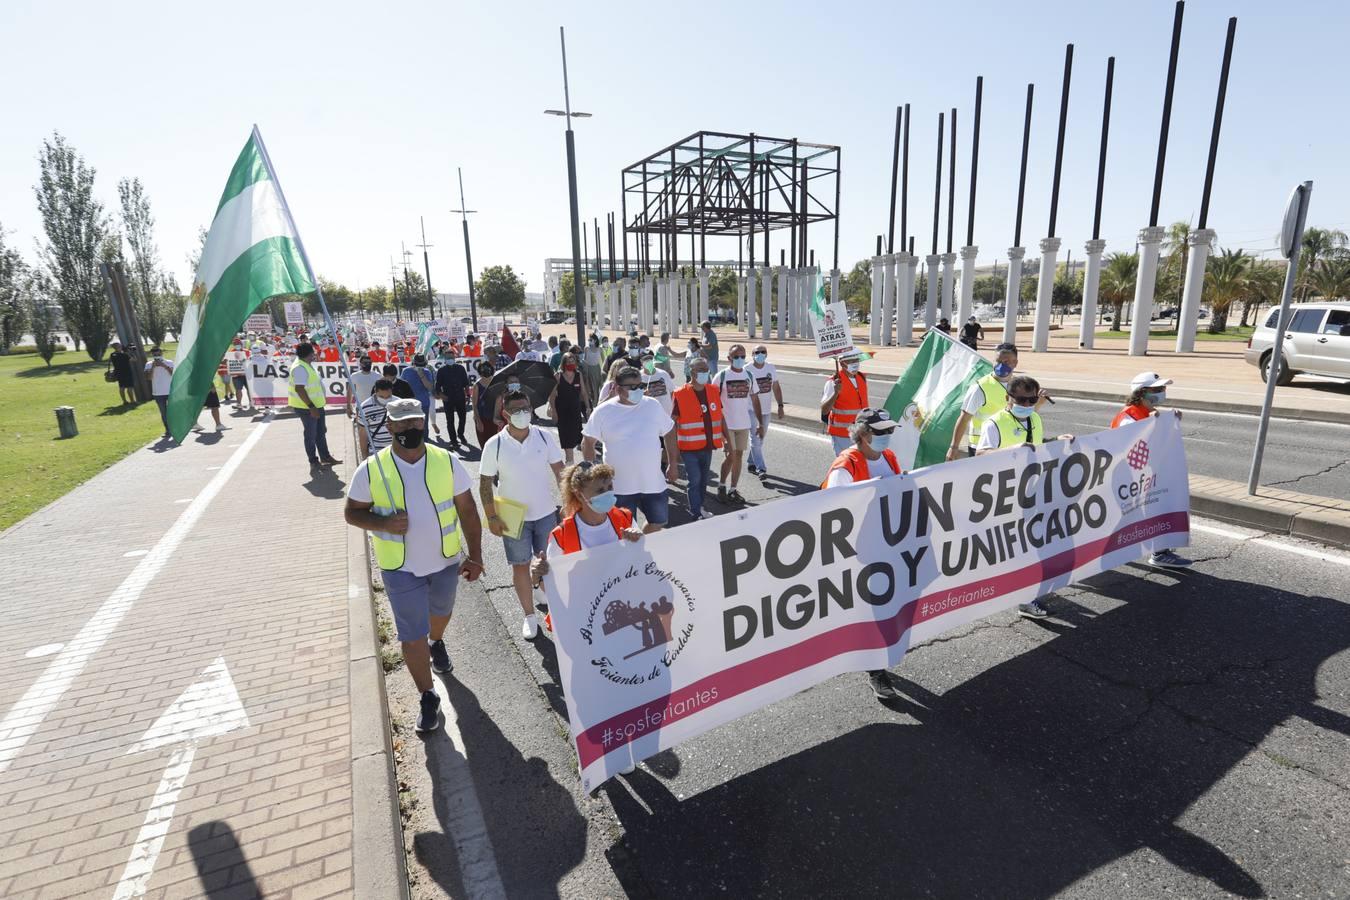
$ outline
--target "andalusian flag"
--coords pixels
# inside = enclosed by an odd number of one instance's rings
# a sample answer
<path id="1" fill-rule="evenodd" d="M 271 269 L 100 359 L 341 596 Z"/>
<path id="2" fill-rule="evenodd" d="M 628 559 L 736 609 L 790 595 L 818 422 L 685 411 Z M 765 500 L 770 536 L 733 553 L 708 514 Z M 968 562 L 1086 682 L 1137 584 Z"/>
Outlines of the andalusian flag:
<path id="1" fill-rule="evenodd" d="M 169 432 L 180 442 L 196 422 L 222 357 L 249 314 L 270 298 L 282 294 L 302 294 L 315 291 L 298 247 L 298 238 L 256 128 L 232 168 L 206 239 L 183 320 L 168 405 Z"/>
<path id="2" fill-rule="evenodd" d="M 894 419 L 901 422 L 901 430 L 911 433 L 917 422 L 918 440 L 910 446 L 894 448 L 901 464 L 907 470 L 945 462 L 962 404 L 972 385 L 982 377 L 992 372 L 992 365 L 977 352 L 936 330 L 928 330 L 917 355 L 891 390 L 883 406 Z"/>

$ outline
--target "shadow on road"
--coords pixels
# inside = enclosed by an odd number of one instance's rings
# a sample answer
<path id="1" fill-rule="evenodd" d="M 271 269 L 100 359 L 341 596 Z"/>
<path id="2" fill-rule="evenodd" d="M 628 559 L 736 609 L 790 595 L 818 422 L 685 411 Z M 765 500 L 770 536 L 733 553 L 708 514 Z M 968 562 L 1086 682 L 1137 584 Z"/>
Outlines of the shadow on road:
<path id="1" fill-rule="evenodd" d="M 205 822 L 191 829 L 188 835 L 188 845 L 197 871 L 202 894 L 208 898 L 227 897 L 262 897 L 261 892 L 235 834 L 227 822 L 217 820 Z"/>
<path id="2" fill-rule="evenodd" d="M 608 854 L 615 868 L 637 894 L 702 895 L 1044 897 L 1063 890 L 1102 867 L 1145 847 L 1220 890 L 1245 897 L 1264 896 L 1268 888 L 1226 851 L 1175 823 L 1279 725 L 1294 715 L 1350 737 L 1350 718 L 1317 704 L 1316 674 L 1326 660 L 1350 647 L 1350 605 L 1191 572 L 1175 587 L 1147 596 L 1138 577 L 1111 571 L 1085 582 L 1092 589 L 1123 604 L 1101 615 L 1063 599 L 1052 600 L 1058 635 L 1042 646 L 990 668 L 938 696 L 899 677 L 895 683 L 906 699 L 894 707 L 917 717 L 921 725 L 871 723 L 679 801 L 671 790 L 697 790 L 699 785 L 668 786 L 642 768 L 605 786 L 627 834 Z M 1309 749 L 1296 766 L 1346 765 Z M 1241 842 L 1245 824 L 1217 822 L 1212 830 Z"/>

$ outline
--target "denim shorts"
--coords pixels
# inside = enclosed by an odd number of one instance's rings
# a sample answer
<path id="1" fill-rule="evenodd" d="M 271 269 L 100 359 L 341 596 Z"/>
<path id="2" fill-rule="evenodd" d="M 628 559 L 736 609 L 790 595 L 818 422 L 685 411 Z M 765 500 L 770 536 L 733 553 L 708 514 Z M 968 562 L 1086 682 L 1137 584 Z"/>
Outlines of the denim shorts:
<path id="1" fill-rule="evenodd" d="M 508 563 L 514 566 L 530 563 L 532 555 L 545 551 L 552 530 L 559 522 L 558 515 L 556 511 L 534 521 L 524 521 L 519 539 L 503 535 L 502 539 Z"/>
<path id="2" fill-rule="evenodd" d="M 455 563 L 440 571 L 427 576 L 418 576 L 400 571 L 383 571 L 382 575 L 386 593 L 395 623 L 398 638 L 402 643 L 426 639 L 430 629 L 430 616 L 450 616 L 455 600 L 459 575 L 459 564 Z"/>
<path id="3" fill-rule="evenodd" d="M 617 505 L 628 509 L 636 516 L 639 509 L 648 524 L 660 526 L 665 526 L 668 521 L 668 493 L 663 491 L 659 493 L 648 493 L 621 495 L 617 497 Z"/>

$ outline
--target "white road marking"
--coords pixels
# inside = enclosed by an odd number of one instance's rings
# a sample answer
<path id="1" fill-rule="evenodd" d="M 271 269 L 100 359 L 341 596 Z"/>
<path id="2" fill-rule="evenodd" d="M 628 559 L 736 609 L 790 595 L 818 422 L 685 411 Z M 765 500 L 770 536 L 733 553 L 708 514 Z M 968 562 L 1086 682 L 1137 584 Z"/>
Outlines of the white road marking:
<path id="1" fill-rule="evenodd" d="M 439 770 L 434 780 L 437 784 L 446 810 L 446 829 L 455 846 L 466 896 L 472 898 L 506 898 L 506 894 L 467 760 L 467 750 L 457 723 L 457 716 L 442 680 L 433 674 L 434 689 L 441 702 L 445 734 L 453 746 L 455 753 L 438 752 L 433 759 Z M 428 743 L 439 739 L 433 732 L 427 739 Z"/>
<path id="2" fill-rule="evenodd" d="M 785 425 L 771 424 L 770 427 L 777 432 L 791 434 L 798 437 L 823 442 L 828 444 L 832 443 L 830 436 L 822 434 L 813 434 L 791 426 Z"/>
<path id="3" fill-rule="evenodd" d="M 182 498 L 174 501 L 175 504 L 184 504 L 191 503 L 195 498 L 188 497 L 190 498 Z"/>
<path id="4" fill-rule="evenodd" d="M 123 558 L 130 558 L 139 557 L 147 555 L 150 551 L 143 549 L 129 551 L 123 554 Z"/>
<path id="5" fill-rule="evenodd" d="M 265 431 L 265 424 L 256 428 L 150 551 L 104 602 L 70 643 L 65 653 L 54 659 L 0 722 L 0 773 L 7 769 L 77 677 L 103 646 L 147 586 L 164 567 L 215 497 L 223 488 Z"/>
<path id="6" fill-rule="evenodd" d="M 1350 568 L 1350 557 L 1328 549 L 1314 549 L 1278 539 L 1253 537 L 1257 532 L 1246 534 L 1225 528 L 1203 525 L 1191 522 L 1191 530 L 1236 540 L 1241 540 L 1268 548 Z"/>
<path id="7" fill-rule="evenodd" d="M 65 646 L 61 643 L 53 643 L 34 647 L 25 653 L 25 658 L 38 658 L 50 655 L 59 651 Z"/>
<path id="8" fill-rule="evenodd" d="M 115 900 L 130 900 L 144 895 L 172 821 L 175 805 L 188 776 L 198 744 L 202 739 L 250 726 L 248 719 L 223 658 L 218 656 L 152 725 L 128 753 L 136 753 L 171 745 L 177 745 L 164 771 L 113 896 Z"/>

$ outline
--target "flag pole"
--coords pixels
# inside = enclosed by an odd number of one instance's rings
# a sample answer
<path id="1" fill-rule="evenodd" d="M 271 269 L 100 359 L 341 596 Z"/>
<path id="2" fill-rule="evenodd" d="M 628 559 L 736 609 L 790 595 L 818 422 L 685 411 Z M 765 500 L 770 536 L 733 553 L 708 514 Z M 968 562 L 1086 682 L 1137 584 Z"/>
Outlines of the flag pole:
<path id="1" fill-rule="evenodd" d="M 337 332 L 318 279 L 311 264 L 287 201 L 280 181 L 274 168 L 258 127 L 254 124 L 252 133 L 267 172 L 275 187 L 282 209 L 294 238 L 297 249 L 316 294 L 325 323 L 336 340 Z M 369 436 L 370 429 L 359 404 L 353 403 L 354 385 L 344 349 L 339 342 L 339 366 L 347 388 L 347 402 L 355 407 L 356 413 L 362 427 Z M 377 458 L 376 465 L 384 485 L 387 496 L 392 497 L 387 477 Z"/>

